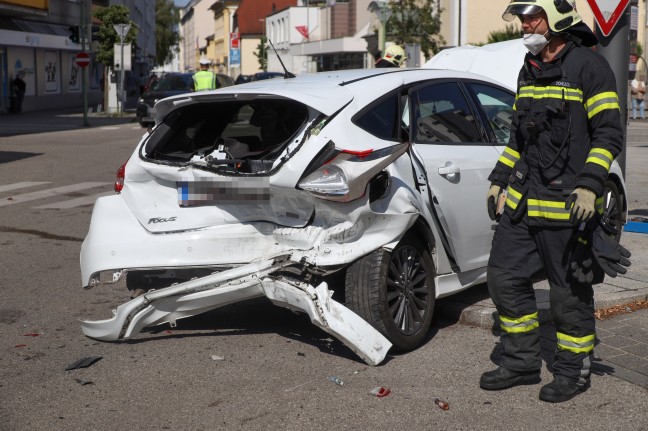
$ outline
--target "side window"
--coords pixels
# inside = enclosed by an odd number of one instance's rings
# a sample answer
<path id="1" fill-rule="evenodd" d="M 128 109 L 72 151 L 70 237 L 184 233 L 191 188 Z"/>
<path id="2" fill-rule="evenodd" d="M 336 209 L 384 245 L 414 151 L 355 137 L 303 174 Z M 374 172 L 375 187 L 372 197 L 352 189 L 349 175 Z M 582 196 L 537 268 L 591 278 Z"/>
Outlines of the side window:
<path id="1" fill-rule="evenodd" d="M 359 127 L 378 138 L 390 140 L 398 139 L 399 135 L 400 121 L 400 117 L 398 105 L 398 95 L 395 93 L 364 109 L 351 120 Z"/>
<path id="2" fill-rule="evenodd" d="M 412 91 L 412 106 L 414 110 L 414 139 L 418 142 L 428 143 L 471 142 L 480 142 L 481 138 L 475 119 L 457 83 L 450 82 L 431 85 Z"/>
<path id="3" fill-rule="evenodd" d="M 511 93 L 505 91 L 491 86 L 481 84 L 467 83 L 467 86 L 471 88 L 484 112 L 495 137 L 495 143 L 502 145 L 506 145 L 508 143 L 512 127 L 513 107 L 515 96 Z"/>

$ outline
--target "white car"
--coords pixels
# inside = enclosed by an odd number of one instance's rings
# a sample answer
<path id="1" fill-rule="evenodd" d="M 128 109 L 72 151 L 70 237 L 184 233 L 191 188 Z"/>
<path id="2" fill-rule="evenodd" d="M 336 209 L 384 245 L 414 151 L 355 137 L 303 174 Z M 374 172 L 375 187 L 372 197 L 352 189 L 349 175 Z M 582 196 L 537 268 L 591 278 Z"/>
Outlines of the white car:
<path id="1" fill-rule="evenodd" d="M 494 80 L 466 72 L 426 69 L 374 69 L 329 72 L 256 82 L 211 91 L 177 96 L 156 103 L 156 126 L 143 137 L 127 163 L 118 172 L 117 195 L 97 199 L 81 255 L 82 284 L 88 288 L 125 277 L 136 297 L 119 307 L 110 320 L 82 322 L 85 335 L 108 341 L 133 336 L 145 327 L 165 323 L 248 298 L 265 295 L 275 303 L 308 313 L 313 323 L 342 340 L 369 364 L 380 364 L 391 347 L 403 352 L 420 346 L 429 330 L 436 300 L 484 281 L 494 227 L 484 205 L 489 175 L 508 140 L 514 93 Z"/>

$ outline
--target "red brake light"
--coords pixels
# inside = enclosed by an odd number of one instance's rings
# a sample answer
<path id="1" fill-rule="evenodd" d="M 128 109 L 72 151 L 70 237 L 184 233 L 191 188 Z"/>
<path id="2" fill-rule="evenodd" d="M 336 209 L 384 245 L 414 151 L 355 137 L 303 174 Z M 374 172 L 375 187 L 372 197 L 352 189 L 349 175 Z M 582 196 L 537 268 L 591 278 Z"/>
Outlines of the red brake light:
<path id="1" fill-rule="evenodd" d="M 124 185 L 125 172 L 125 168 L 128 161 L 127 161 L 122 165 L 121 165 L 117 171 L 116 175 L 117 177 L 116 181 L 114 184 L 114 191 L 119 194 L 122 190 Z"/>

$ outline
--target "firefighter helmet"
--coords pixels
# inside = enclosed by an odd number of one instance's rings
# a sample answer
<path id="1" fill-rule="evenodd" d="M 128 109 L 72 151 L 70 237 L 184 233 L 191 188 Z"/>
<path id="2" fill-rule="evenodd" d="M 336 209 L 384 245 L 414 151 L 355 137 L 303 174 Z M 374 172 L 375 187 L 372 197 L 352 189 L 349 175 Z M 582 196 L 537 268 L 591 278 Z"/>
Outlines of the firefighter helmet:
<path id="1" fill-rule="evenodd" d="M 543 10 L 546 14 L 549 27 L 554 32 L 558 33 L 567 29 L 582 21 L 581 16 L 577 13 L 574 0 L 512 0 L 501 17 L 506 21 L 513 21 L 517 16 L 524 15 L 534 15 Z"/>
<path id="2" fill-rule="evenodd" d="M 401 46 L 397 45 L 392 45 L 387 47 L 383 56 L 383 59 L 393 64 L 399 68 L 406 59 L 406 54 L 404 50 Z"/>

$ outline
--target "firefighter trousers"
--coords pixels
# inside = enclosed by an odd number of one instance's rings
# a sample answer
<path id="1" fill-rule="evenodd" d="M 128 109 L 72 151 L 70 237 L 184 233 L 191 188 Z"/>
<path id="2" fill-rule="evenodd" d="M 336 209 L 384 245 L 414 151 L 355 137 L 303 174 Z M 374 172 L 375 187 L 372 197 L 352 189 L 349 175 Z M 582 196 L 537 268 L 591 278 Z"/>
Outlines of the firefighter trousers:
<path id="1" fill-rule="evenodd" d="M 494 236 L 487 272 L 488 289 L 499 315 L 503 353 L 502 367 L 515 371 L 539 370 L 541 366 L 540 333 L 536 300 L 533 283 L 547 278 L 550 288 L 550 305 L 556 332 L 556 343 L 552 369 L 554 375 L 565 377 L 579 384 L 588 384 L 591 371 L 595 332 L 593 289 L 591 284 L 580 284 L 569 279 L 568 270 L 572 249 L 574 229 L 570 227 L 553 228 L 528 226 L 526 216 L 519 221 L 512 221 L 506 210 L 500 220 Z"/>

